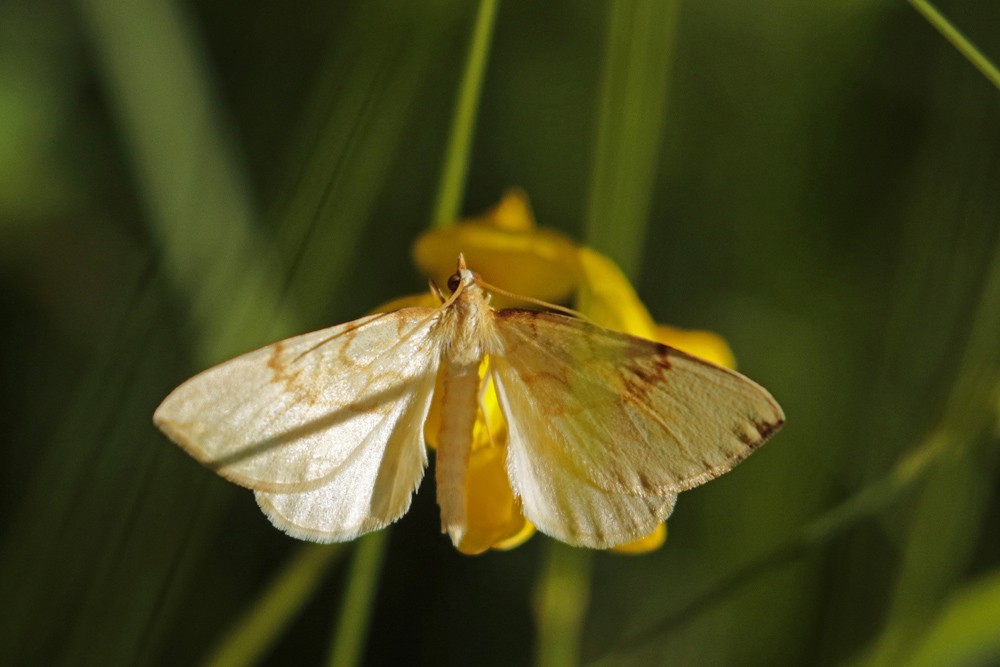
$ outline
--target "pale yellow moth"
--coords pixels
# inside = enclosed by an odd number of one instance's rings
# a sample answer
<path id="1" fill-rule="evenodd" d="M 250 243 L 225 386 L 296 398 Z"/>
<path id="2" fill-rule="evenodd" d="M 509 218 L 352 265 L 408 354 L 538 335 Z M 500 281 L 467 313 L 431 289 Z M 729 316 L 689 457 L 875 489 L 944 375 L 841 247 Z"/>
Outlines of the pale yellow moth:
<path id="1" fill-rule="evenodd" d="M 296 538 L 321 542 L 346 541 L 390 524 L 406 512 L 428 462 L 423 428 L 440 372 L 441 419 L 436 456 L 437 495 L 443 529 L 457 546 L 466 530 L 466 473 L 483 382 L 493 381 L 508 428 L 506 470 L 525 517 L 544 533 L 570 544 L 604 549 L 646 536 L 671 513 L 677 494 L 727 472 L 762 444 L 785 421 L 781 408 L 766 390 L 742 375 L 649 340 L 611 331 L 576 318 L 549 312 L 492 308 L 482 282 L 461 260 L 449 283 L 452 294 L 439 308 L 405 308 L 294 337 L 248 353 L 203 372 L 177 387 L 155 411 L 154 423 L 195 458 L 229 480 L 254 490 L 257 502 L 273 524 Z M 480 365 L 488 354 L 488 378 L 481 380 Z"/>

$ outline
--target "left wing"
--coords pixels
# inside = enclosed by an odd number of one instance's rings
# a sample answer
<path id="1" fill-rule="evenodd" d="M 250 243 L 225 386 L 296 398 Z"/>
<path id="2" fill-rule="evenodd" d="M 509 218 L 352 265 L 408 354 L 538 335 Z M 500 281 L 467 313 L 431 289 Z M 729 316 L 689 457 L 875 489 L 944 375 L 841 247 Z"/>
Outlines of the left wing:
<path id="1" fill-rule="evenodd" d="M 348 541 L 366 533 L 382 528 L 402 516 L 407 510 L 427 464 L 427 454 L 423 439 L 423 427 L 434 387 L 434 376 L 420 378 L 410 389 L 413 399 L 395 402 L 391 407 L 391 418 L 385 419 L 354 446 L 353 451 L 339 466 L 304 491 L 287 493 L 254 491 L 259 506 L 275 526 L 296 538 L 320 542 Z"/>
<path id="2" fill-rule="evenodd" d="M 541 530 L 570 543 L 604 548 L 636 539 L 651 531 L 672 509 L 676 494 L 725 473 L 754 450 L 783 423 L 784 413 L 767 391 L 743 376 L 655 342 L 623 334 L 557 314 L 519 310 L 504 310 L 494 313 L 501 348 L 490 354 L 491 369 L 508 426 L 508 471 L 514 492 L 521 498 L 525 516 Z"/>
<path id="3" fill-rule="evenodd" d="M 374 436 L 386 439 L 407 406 L 414 401 L 428 405 L 439 363 L 440 343 L 432 334 L 434 309 L 411 308 L 393 312 L 371 315 L 352 322 L 297 336 L 236 357 L 201 373 L 180 385 L 157 407 L 153 423 L 200 462 L 241 486 L 266 491 L 300 491 L 320 485 Z"/>
<path id="4" fill-rule="evenodd" d="M 421 480 L 427 459 L 423 430 L 439 366 L 441 339 L 435 335 L 436 310 L 427 308 L 410 308 L 361 318 L 353 322 L 298 336 L 248 353 L 199 374 L 174 390 L 157 409 L 153 422 L 194 457 L 228 479 L 255 490 L 259 504 L 274 524 L 297 537 L 319 541 L 347 540 L 396 520 L 408 509 L 412 493 Z"/>

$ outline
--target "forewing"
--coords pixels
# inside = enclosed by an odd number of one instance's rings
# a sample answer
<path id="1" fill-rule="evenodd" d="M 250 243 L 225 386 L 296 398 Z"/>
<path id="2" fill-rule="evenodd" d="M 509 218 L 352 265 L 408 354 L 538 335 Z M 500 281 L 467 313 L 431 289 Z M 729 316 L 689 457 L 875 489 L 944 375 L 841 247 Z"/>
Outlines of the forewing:
<path id="1" fill-rule="evenodd" d="M 422 434 L 435 378 L 421 378 L 415 400 L 395 402 L 391 416 L 378 424 L 340 465 L 309 490 L 289 493 L 255 492 L 258 504 L 274 525 L 295 537 L 319 542 L 348 541 L 368 532 L 382 528 L 402 516 L 409 508 L 411 497 L 422 477 L 428 460 Z"/>
<path id="2" fill-rule="evenodd" d="M 509 428 L 508 469 L 514 490 L 522 499 L 525 515 L 542 530 L 567 541 L 592 546 L 608 546 L 640 537 L 671 511 L 674 495 L 726 472 L 764 442 L 783 422 L 783 412 L 768 392 L 745 377 L 657 343 L 607 330 L 573 318 L 533 311 L 505 310 L 496 312 L 495 323 L 501 349 L 490 354 L 492 373 Z"/>
<path id="3" fill-rule="evenodd" d="M 250 352 L 199 374 L 174 390 L 157 409 L 153 421 L 172 439 L 200 461 L 236 483 L 264 492 L 281 493 L 326 489 L 331 495 L 330 484 L 342 480 L 346 470 L 358 471 L 360 466 L 379 483 L 404 473 L 410 477 L 403 486 L 412 491 L 423 470 L 423 440 L 420 425 L 429 407 L 440 355 L 439 342 L 433 335 L 434 309 L 412 308 L 367 317 L 334 327 L 296 337 Z M 391 475 L 378 477 L 385 468 L 379 458 L 393 453 L 406 459 Z"/>

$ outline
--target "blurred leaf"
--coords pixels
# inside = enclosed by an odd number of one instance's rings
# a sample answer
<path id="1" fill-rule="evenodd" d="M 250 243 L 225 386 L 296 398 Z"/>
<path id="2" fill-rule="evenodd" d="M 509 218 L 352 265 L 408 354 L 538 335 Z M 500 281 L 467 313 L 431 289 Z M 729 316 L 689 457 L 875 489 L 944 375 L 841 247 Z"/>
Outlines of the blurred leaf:
<path id="1" fill-rule="evenodd" d="M 911 656 L 905 664 L 911 667 L 934 667 L 947 664 L 952 667 L 969 667 L 996 664 L 1000 657 L 1000 634 L 997 630 L 997 621 L 1000 617 L 1000 571 L 995 571 L 964 586 L 953 594 L 937 615 L 935 621 L 915 647 Z"/>
<path id="2" fill-rule="evenodd" d="M 606 5 L 611 15 L 605 39 L 600 102 L 586 212 L 585 242 L 618 262 L 627 274 L 635 275 L 639 270 L 660 151 L 660 135 L 670 77 L 672 48 L 679 1 L 627 0 Z M 536 584 L 537 664 L 551 666 L 577 665 L 589 603 L 593 552 L 548 541 L 546 559 Z"/>
<path id="3" fill-rule="evenodd" d="M 441 46 L 466 31 L 469 14 L 463 3 L 444 1 L 429 3 L 360 3 L 353 8 L 351 22 L 345 33 L 355 38 L 334 44 L 319 87 L 303 125 L 310 130 L 299 134 L 299 146 L 292 153 L 294 162 L 302 171 L 293 171 L 292 193 L 275 214 L 280 226 L 276 241 L 289 268 L 295 306 L 309 318 L 325 316 L 338 296 L 363 230 L 379 198 L 388 195 L 399 185 L 387 181 L 397 153 L 404 150 L 409 139 L 404 132 L 414 112 L 413 105 L 430 70 L 452 66 Z"/>
<path id="4" fill-rule="evenodd" d="M 903 557 L 896 573 L 885 625 L 865 661 L 873 666 L 899 664 L 926 630 L 933 611 L 964 574 L 978 541 L 979 529 L 989 510 L 998 463 L 991 412 L 1000 368 L 1000 238 L 995 226 L 1000 207 L 996 201 L 969 208 L 968 199 L 986 202 L 1000 172 L 1000 165 L 994 160 L 977 160 L 984 137 L 1000 137 L 997 115 L 978 111 L 963 115 L 960 129 L 953 130 L 947 120 L 957 110 L 975 108 L 982 82 L 965 72 L 959 80 L 950 77 L 950 67 L 940 73 L 949 78 L 936 88 L 938 96 L 951 89 L 941 123 L 926 148 L 921 175 L 926 186 L 917 192 L 913 204 L 916 220 L 922 218 L 925 226 L 913 229 L 913 238 L 929 267 L 942 267 L 946 272 L 935 280 L 930 290 L 918 290 L 918 284 L 901 276 L 900 288 L 910 293 L 911 323 L 920 320 L 930 304 L 940 303 L 940 310 L 966 308 L 952 330 L 929 329 L 921 338 L 955 359 L 947 369 L 950 387 L 945 393 L 936 430 L 945 445 L 941 460 L 921 488 L 912 513 L 904 519 L 900 545 Z M 920 339 L 901 331 L 901 348 Z M 972 261 L 978 270 L 962 271 Z M 951 172 L 942 167 L 953 164 Z"/>
<path id="5" fill-rule="evenodd" d="M 165 367 L 176 357 L 165 353 L 157 298 L 167 286 L 147 270 L 146 275 L 125 275 L 126 284 L 136 284 L 130 302 L 122 303 L 121 320 L 112 328 L 103 366 L 81 387 L 59 434 L 33 478 L 10 535 L 10 558 L 16 561 L 33 554 L 10 596 L 22 629 L 36 639 L 21 646 L 21 661 L 57 660 L 72 664 L 131 664 L 164 634 L 171 607 L 179 598 L 172 581 L 191 572 L 194 545 L 204 544 L 218 510 L 217 491 L 203 474 L 187 488 L 181 488 L 176 459 L 150 428 L 151 393 L 161 391 L 147 379 L 176 375 Z M 247 320 L 259 299 L 275 299 L 276 271 L 253 230 L 254 209 L 236 157 L 226 139 L 201 54 L 183 17 L 171 3 L 151 2 L 119 7 L 101 0 L 82 0 L 79 7 L 104 75 L 154 234 L 162 245 L 164 276 L 191 300 L 190 314 L 202 365 L 254 340 Z M 51 585 L 61 590 L 58 599 L 38 594 Z M 60 544 L 77 544 L 70 560 Z M 113 633 L 116 641 L 99 641 Z M 123 583 L 140 580 L 142 587 Z"/>
<path id="6" fill-rule="evenodd" d="M 14 3 L 4 3 L 0 8 L 0 245 L 9 247 L 12 234 L 19 226 L 35 223 L 58 212 L 64 212 L 72 192 L 69 170 L 57 157 L 57 140 L 70 115 L 69 101 L 80 86 L 79 67 L 64 67 L 65 60 L 72 51 L 68 31 L 57 28 L 56 11 L 41 4 L 23 8 Z"/>
<path id="7" fill-rule="evenodd" d="M 103 71 L 106 88 L 115 109 L 154 236 L 162 249 L 165 274 L 190 303 L 190 316 L 202 362 L 213 362 L 253 344 L 265 342 L 252 333 L 263 303 L 272 310 L 279 300 L 282 272 L 256 229 L 257 213 L 238 152 L 233 147 L 202 48 L 181 8 L 165 0 L 156 0 L 122 7 L 106 0 L 80 0 L 81 13 Z M 295 330 L 286 324 L 278 328 Z"/>
<path id="8" fill-rule="evenodd" d="M 614 259 L 628 275 L 635 276 L 638 271 L 659 163 L 666 103 L 671 77 L 671 60 L 680 5 L 679 0 L 624 0 L 607 5 L 610 15 L 603 65 L 599 113 L 586 217 L 585 237 L 591 245 Z"/>

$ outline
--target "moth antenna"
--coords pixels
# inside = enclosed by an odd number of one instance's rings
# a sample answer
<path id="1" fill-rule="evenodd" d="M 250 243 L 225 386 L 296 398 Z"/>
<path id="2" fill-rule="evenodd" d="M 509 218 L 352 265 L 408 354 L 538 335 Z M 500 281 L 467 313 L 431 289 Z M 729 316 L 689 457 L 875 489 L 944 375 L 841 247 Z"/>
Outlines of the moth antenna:
<path id="1" fill-rule="evenodd" d="M 447 300 L 446 298 L 433 280 L 432 279 L 428 281 L 430 291 L 433 295 L 437 297 L 440 302 L 443 303 Z"/>
<path id="2" fill-rule="evenodd" d="M 596 325 L 597 323 L 587 316 L 579 311 L 531 297 L 526 296 L 513 293 L 490 284 L 477 277 L 475 283 L 482 288 L 494 293 L 516 300 L 527 302 L 571 316 Z"/>

